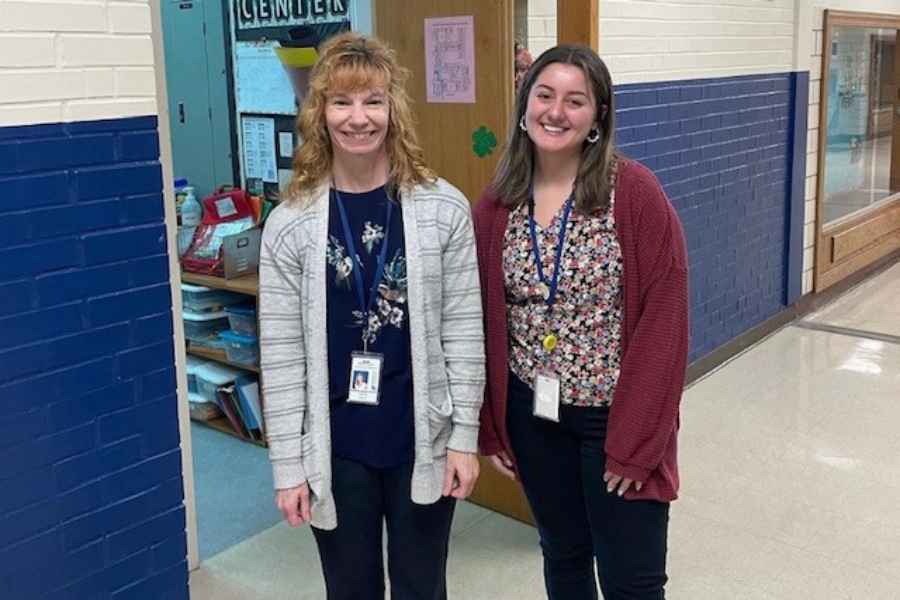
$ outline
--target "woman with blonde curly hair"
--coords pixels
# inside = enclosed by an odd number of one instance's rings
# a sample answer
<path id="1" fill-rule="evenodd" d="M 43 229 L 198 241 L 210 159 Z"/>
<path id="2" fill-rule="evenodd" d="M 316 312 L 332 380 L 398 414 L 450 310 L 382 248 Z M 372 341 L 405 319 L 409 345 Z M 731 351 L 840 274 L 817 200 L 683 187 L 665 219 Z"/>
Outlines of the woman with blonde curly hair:
<path id="1" fill-rule="evenodd" d="M 278 207 L 270 214 L 264 230 L 260 268 L 261 359 L 265 390 L 265 418 L 278 507 L 291 527 L 310 522 L 319 550 L 329 600 L 384 598 L 385 578 L 382 554 L 382 530 L 387 529 L 391 598 L 437 600 L 446 598 L 446 564 L 450 527 L 456 499 L 468 497 L 478 476 L 477 432 L 485 379 L 483 327 L 473 228 L 465 196 L 426 167 L 416 138 L 410 100 L 405 89 L 407 71 L 398 65 L 395 54 L 378 39 L 347 32 L 323 43 L 296 125 L 302 144 L 295 152 L 293 176 Z"/>

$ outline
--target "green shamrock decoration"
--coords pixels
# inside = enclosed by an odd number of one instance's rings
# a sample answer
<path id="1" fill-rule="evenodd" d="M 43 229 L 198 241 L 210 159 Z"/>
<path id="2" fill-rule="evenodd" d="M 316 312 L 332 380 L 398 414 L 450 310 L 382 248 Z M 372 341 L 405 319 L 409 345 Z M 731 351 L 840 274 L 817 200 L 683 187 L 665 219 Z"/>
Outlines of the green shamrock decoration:
<path id="1" fill-rule="evenodd" d="M 482 125 L 472 133 L 473 149 L 479 158 L 482 158 L 493 153 L 494 148 L 499 144 L 494 133 Z"/>

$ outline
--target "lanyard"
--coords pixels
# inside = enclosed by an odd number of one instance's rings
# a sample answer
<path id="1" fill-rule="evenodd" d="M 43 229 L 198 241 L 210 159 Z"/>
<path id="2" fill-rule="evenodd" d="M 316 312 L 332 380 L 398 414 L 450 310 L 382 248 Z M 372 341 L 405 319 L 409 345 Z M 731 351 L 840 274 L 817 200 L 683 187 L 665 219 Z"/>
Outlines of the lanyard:
<path id="1" fill-rule="evenodd" d="M 539 243 L 537 238 L 534 214 L 534 200 L 532 195 L 530 203 L 529 222 L 534 258 L 540 282 L 541 291 L 547 303 L 548 309 L 548 327 L 540 343 L 548 355 L 554 351 L 558 341 L 557 335 L 549 329 L 558 286 L 558 278 L 567 230 L 567 224 L 574 200 L 574 193 L 567 198 L 564 211 L 561 221 L 556 251 L 553 274 L 549 288 L 546 282 L 541 261 Z"/>
<path id="2" fill-rule="evenodd" d="M 362 315 L 362 339 L 365 351 L 367 351 L 369 332 L 369 313 L 374 302 L 380 284 L 383 278 L 383 272 L 386 261 L 391 219 L 393 207 L 393 202 L 388 198 L 386 205 L 385 233 L 378 259 L 375 275 L 369 293 L 368 303 L 366 301 L 363 290 L 364 284 L 361 271 L 362 266 L 357 254 L 353 237 L 342 198 L 337 188 L 332 187 L 337 204 L 349 253 L 354 264 L 353 272 L 355 277 L 358 299 Z"/>
<path id="3" fill-rule="evenodd" d="M 537 238 L 534 214 L 534 201 L 532 196 L 530 203 L 529 222 L 534 258 L 539 279 L 547 291 L 545 295 L 548 307 L 552 311 L 555 300 L 558 284 L 558 277 L 567 229 L 567 224 L 572 207 L 574 198 L 574 194 L 567 199 L 564 212 L 561 221 L 555 258 L 554 269 L 549 287 L 547 285 L 541 260 L 539 243 Z"/>

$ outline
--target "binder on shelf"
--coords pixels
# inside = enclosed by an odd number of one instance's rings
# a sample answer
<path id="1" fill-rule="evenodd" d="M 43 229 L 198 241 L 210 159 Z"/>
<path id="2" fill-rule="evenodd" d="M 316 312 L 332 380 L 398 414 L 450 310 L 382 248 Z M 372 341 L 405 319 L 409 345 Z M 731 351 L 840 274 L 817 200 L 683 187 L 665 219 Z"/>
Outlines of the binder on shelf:
<path id="1" fill-rule="evenodd" d="M 259 430 L 260 434 L 264 434 L 264 422 L 259 397 L 259 387 L 258 378 L 243 375 L 237 378 L 235 384 L 240 402 L 248 429 L 252 430 L 254 429 Z"/>
<path id="2" fill-rule="evenodd" d="M 228 384 L 217 388 L 216 391 L 220 406 L 234 429 L 241 437 L 252 438 L 244 423 L 242 418 L 236 407 L 234 395 L 234 384 Z"/>
<path id="3" fill-rule="evenodd" d="M 224 411 L 235 429 L 242 437 L 256 441 L 262 439 L 261 429 L 259 425 L 259 420 L 242 400 L 237 383 L 231 383 L 217 388 L 217 394 Z"/>

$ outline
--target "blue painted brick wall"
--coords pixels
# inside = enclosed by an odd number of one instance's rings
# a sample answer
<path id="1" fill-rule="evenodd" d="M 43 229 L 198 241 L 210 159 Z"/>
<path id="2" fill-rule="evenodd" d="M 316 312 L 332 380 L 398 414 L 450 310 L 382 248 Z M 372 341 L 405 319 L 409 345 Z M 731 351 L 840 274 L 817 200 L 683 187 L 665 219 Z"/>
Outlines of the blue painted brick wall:
<path id="1" fill-rule="evenodd" d="M 186 541 L 176 403 L 171 301 L 156 118 L 135 118 L 0 129 L 0 432 L 0 598 L 14 600 L 63 599 L 188 599 Z"/>
<path id="2" fill-rule="evenodd" d="M 803 203 L 792 183 L 804 177 L 793 160 L 794 153 L 806 151 L 795 147 L 794 125 L 806 128 L 805 109 L 795 102 L 794 73 L 616 86 L 618 148 L 627 156 L 642 162 L 655 172 L 683 220 L 689 254 L 691 297 L 691 361 L 697 360 L 783 310 L 787 304 L 788 232 L 803 224 L 790 221 L 792 203 Z"/>

